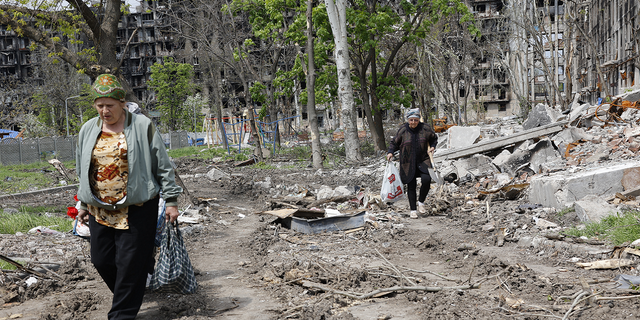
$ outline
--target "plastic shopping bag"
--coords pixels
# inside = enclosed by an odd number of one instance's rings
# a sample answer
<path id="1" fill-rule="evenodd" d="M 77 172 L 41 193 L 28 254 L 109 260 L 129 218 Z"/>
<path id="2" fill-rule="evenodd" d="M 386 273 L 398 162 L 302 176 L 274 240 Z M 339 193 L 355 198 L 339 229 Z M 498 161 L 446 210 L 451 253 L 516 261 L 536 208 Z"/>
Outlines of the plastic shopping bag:
<path id="1" fill-rule="evenodd" d="M 388 161 L 385 169 L 381 191 L 381 197 L 383 202 L 394 202 L 399 200 L 404 197 L 404 193 L 403 184 L 400 178 L 399 172 L 395 166 L 391 161 Z"/>
<path id="2" fill-rule="evenodd" d="M 166 201 L 161 197 L 160 196 L 158 207 L 158 217 L 156 229 L 156 233 L 154 243 L 156 247 L 160 247 L 161 246 L 163 234 L 166 229 L 165 227 L 166 221 L 165 215 L 166 211 Z"/>
<path id="3" fill-rule="evenodd" d="M 173 224 L 165 224 L 165 229 L 163 236 L 157 263 L 149 285 L 149 289 L 160 292 L 190 294 L 195 292 L 197 288 L 197 284 L 193 268 L 191 263 L 180 231 L 177 222 Z"/>

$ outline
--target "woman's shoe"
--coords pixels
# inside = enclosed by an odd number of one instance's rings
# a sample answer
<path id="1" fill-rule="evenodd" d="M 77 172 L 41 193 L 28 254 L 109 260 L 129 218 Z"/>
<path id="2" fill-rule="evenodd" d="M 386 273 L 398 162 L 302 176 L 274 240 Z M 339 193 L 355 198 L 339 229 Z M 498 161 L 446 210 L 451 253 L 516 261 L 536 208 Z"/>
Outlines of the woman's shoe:
<path id="1" fill-rule="evenodd" d="M 423 215 L 426 214 L 426 208 L 424 204 L 420 204 L 419 202 L 418 208 L 418 212 Z"/>
<path id="2" fill-rule="evenodd" d="M 413 210 L 411 211 L 410 212 L 410 218 L 415 219 L 417 219 L 418 218 L 417 213 L 417 211 Z"/>

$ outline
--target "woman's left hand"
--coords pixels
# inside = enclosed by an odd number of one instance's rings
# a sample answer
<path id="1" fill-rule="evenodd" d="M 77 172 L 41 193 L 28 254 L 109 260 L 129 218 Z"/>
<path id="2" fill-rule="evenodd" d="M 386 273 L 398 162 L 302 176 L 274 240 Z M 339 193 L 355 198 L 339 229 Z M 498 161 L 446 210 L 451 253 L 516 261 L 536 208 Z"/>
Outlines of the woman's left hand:
<path id="1" fill-rule="evenodd" d="M 180 213 L 179 212 L 177 208 L 177 206 L 167 206 L 166 209 L 165 215 L 167 222 L 173 223 L 178 217 Z"/>

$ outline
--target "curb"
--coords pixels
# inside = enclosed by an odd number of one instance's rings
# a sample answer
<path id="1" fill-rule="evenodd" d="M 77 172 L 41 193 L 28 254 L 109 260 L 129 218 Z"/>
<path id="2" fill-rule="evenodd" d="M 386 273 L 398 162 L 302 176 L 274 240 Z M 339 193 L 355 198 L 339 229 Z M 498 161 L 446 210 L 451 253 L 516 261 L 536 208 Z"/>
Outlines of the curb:
<path id="1" fill-rule="evenodd" d="M 53 193 L 63 191 L 73 190 L 77 190 L 79 185 L 80 184 L 76 184 L 72 185 L 69 185 L 65 186 L 46 189 L 42 189 L 40 190 L 22 193 L 11 194 L 5 195 L 0 196 L 0 201 L 7 199 L 12 199 L 24 197 L 29 196 L 45 194 Z"/>

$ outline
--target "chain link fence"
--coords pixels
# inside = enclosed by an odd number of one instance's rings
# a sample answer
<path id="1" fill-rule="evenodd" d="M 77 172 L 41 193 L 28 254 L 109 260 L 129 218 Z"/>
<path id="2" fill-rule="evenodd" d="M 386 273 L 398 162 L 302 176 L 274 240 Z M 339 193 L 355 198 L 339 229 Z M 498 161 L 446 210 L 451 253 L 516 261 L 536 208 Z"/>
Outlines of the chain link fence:
<path id="1" fill-rule="evenodd" d="M 77 141 L 77 136 L 70 136 L 68 137 L 56 137 L 34 138 L 23 139 L 9 138 L 0 140 L 0 164 L 5 165 L 26 164 L 44 161 L 55 158 L 61 161 L 67 161 L 74 160 L 75 156 Z M 186 131 L 177 131 L 162 135 L 165 145 L 169 149 L 177 149 L 190 146 L 189 135 Z"/>

